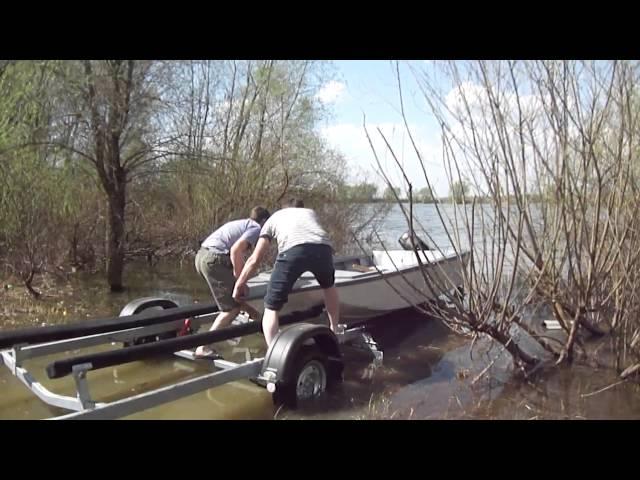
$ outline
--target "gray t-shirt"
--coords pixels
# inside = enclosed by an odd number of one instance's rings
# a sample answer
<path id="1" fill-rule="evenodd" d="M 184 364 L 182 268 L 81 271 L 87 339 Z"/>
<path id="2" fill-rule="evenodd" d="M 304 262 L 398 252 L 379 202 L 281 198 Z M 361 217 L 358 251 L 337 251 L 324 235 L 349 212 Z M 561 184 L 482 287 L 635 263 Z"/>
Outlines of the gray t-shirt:
<path id="1" fill-rule="evenodd" d="M 330 240 L 326 231 L 322 228 L 314 211 L 306 208 L 284 208 L 274 213 L 263 226 L 259 237 L 266 237 L 270 239 L 276 239 L 278 246 L 278 251 L 281 253 L 296 245 L 309 243 L 312 244 L 325 244 L 331 246 Z"/>
<path id="2" fill-rule="evenodd" d="M 254 248 L 260 233 L 260 224 L 251 219 L 242 219 L 229 222 L 223 225 L 206 238 L 202 244 L 202 247 L 212 248 L 217 252 L 223 254 L 228 254 L 235 243 L 240 239 L 245 240 Z"/>

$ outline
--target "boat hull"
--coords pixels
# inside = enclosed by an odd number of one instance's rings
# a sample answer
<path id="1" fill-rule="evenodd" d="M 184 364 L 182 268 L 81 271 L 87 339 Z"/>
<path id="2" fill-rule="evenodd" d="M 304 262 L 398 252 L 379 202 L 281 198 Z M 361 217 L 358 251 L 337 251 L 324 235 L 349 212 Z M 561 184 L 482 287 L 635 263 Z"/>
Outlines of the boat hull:
<path id="1" fill-rule="evenodd" d="M 360 271 L 336 269 L 336 284 L 340 300 L 340 322 L 346 324 L 357 323 L 432 300 L 444 293 L 463 284 L 463 269 L 467 262 L 468 254 L 456 255 L 438 255 L 430 252 L 424 260 L 423 265 L 419 265 L 413 252 L 402 251 L 398 252 L 374 252 L 371 263 L 376 264 L 367 266 L 369 271 Z M 323 303 L 323 292 L 311 274 L 307 272 L 296 283 L 281 313 L 285 314 L 294 311 L 301 311 Z M 264 308 L 263 301 L 269 278 L 269 274 L 262 274 L 249 281 L 250 294 L 247 302 L 261 314 Z"/>

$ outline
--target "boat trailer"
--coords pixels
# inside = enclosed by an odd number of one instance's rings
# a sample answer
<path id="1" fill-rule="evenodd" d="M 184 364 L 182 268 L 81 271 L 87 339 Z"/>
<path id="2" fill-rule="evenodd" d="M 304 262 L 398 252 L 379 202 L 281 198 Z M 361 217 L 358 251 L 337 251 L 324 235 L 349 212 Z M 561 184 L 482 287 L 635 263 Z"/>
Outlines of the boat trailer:
<path id="1" fill-rule="evenodd" d="M 372 338 L 362 327 L 346 328 L 342 325 L 337 335 L 324 325 L 308 322 L 324 313 L 322 305 L 280 316 L 281 328 L 264 357 L 237 363 L 221 359 L 211 360 L 216 371 L 107 403 L 93 401 L 89 387 L 88 372 L 95 370 L 142 360 L 161 355 L 172 354 L 187 360 L 196 360 L 193 348 L 261 332 L 261 322 L 236 319 L 230 326 L 199 334 L 197 330 L 219 312 L 215 303 L 180 306 L 166 298 L 145 297 L 133 301 L 126 305 L 117 317 L 53 326 L 28 328 L 0 333 L 0 357 L 4 365 L 43 402 L 70 412 L 50 419 L 113 419 L 123 417 L 227 383 L 247 378 L 268 390 L 275 403 L 295 408 L 299 401 L 319 396 L 328 388 L 341 381 L 344 366 L 340 346 L 346 343 L 366 349 L 373 354 L 375 364 L 381 364 L 383 355 Z M 72 375 L 76 391 L 74 396 L 56 394 L 37 381 L 23 365 L 25 360 L 94 346 L 121 343 L 124 348 L 66 358 L 51 362 L 45 369 L 48 378 L 55 379 Z"/>

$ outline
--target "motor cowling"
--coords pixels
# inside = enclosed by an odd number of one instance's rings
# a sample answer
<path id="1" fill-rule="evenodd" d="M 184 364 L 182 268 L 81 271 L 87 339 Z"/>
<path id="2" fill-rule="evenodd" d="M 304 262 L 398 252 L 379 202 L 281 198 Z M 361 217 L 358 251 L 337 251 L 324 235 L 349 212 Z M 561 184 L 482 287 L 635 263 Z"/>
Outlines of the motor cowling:
<path id="1" fill-rule="evenodd" d="M 410 251 L 414 249 L 412 245 L 410 232 L 407 231 L 401 235 L 398 241 L 404 250 L 408 250 Z M 417 236 L 414 231 L 413 238 L 416 249 L 427 251 L 432 250 L 426 242 Z"/>

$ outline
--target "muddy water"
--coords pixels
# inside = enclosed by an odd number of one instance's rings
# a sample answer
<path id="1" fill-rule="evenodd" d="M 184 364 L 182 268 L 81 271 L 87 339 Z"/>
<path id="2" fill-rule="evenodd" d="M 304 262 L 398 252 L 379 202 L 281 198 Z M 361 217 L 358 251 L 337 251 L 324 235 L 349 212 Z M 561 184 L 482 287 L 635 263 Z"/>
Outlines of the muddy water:
<path id="1" fill-rule="evenodd" d="M 468 339 L 454 335 L 435 321 L 427 319 L 411 311 L 404 311 L 372 322 L 367 328 L 384 351 L 383 366 L 375 366 L 369 353 L 345 347 L 346 366 L 343 384 L 320 400 L 302 406 L 298 410 L 274 409 L 269 393 L 247 380 L 238 381 L 127 417 L 133 419 L 384 419 L 388 418 L 437 419 L 451 418 L 472 419 L 640 419 L 640 391 L 633 385 L 623 384 L 604 389 L 618 381 L 612 372 L 577 366 L 547 374 L 543 372 L 527 382 L 512 380 L 510 359 L 501 352 L 501 348 L 486 341 L 478 341 L 472 351 Z M 181 264 L 161 264 L 153 268 L 143 265 L 129 265 L 126 274 L 128 290 L 120 294 L 106 294 L 102 278 L 78 275 L 66 292 L 60 308 L 47 316 L 16 313 L 3 319 L 0 328 L 58 323 L 79 319 L 65 314 L 64 305 L 72 305 L 81 312 L 80 317 L 96 317 L 117 315 L 124 305 L 132 299 L 147 296 L 166 296 L 182 304 L 198 301 L 210 301 L 207 288 L 194 271 L 190 259 Z M 208 361 L 191 362 L 174 357 L 166 357 L 89 372 L 91 394 L 97 401 L 110 401 L 206 373 L 212 370 Z M 37 419 L 51 417 L 65 413 L 42 403 L 3 367 L 0 371 L 0 419 Z M 236 361 L 262 356 L 266 350 L 261 334 L 222 343 L 219 348 L 226 359 Z M 54 358 L 44 357 L 27 361 L 25 365 L 46 387 L 57 393 L 72 394 L 74 390 L 72 379 L 48 380 L 43 370 Z M 402 234 L 402 221 L 392 214 L 386 232 L 389 239 Z M 118 347 L 104 346 L 86 351 L 96 351 Z"/>
<path id="2" fill-rule="evenodd" d="M 372 322 L 369 331 L 384 351 L 383 366 L 376 366 L 368 352 L 348 347 L 344 349 L 346 364 L 343 384 L 322 399 L 302 406 L 299 410 L 274 409 L 269 393 L 247 380 L 238 381 L 127 417 L 133 419 L 381 419 L 389 418 L 436 419 L 452 418 L 473 419 L 523 419 L 640 418 L 640 391 L 629 385 L 619 385 L 600 393 L 592 393 L 615 382 L 615 376 L 610 372 L 577 367 L 538 377 L 527 383 L 512 381 L 509 357 L 500 354 L 501 348 L 484 341 L 477 342 L 471 353 L 469 340 L 453 334 L 436 322 L 410 311 L 397 313 Z M 110 401 L 210 372 L 210 363 L 206 361 L 191 362 L 174 357 L 132 363 L 89 373 L 92 396 L 99 401 Z M 37 419 L 60 415 L 63 411 L 49 407 L 35 397 L 4 368 L 0 372 L 0 419 Z M 220 349 L 226 359 L 237 361 L 263 356 L 265 348 L 261 334 L 222 343 Z M 26 365 L 46 387 L 57 393 L 73 394 L 73 383 L 70 379 L 48 380 L 43 369 L 53 359 L 45 357 L 28 361 Z M 191 285 L 187 280 L 191 275 L 186 267 L 178 277 L 184 281 L 172 289 L 184 301 L 190 288 L 197 292 L 193 298 L 205 299 L 206 291 L 201 291 L 197 277 Z M 94 294 L 90 300 L 101 306 L 103 313 L 117 313 L 130 293 L 98 300 Z M 135 296 L 156 295 L 165 287 L 138 292 Z M 146 278 L 156 278 L 161 285 L 164 274 L 158 272 Z M 489 364 L 493 364 L 479 380 L 473 381 Z M 94 351 L 117 347 L 105 346 L 87 350 Z"/>

